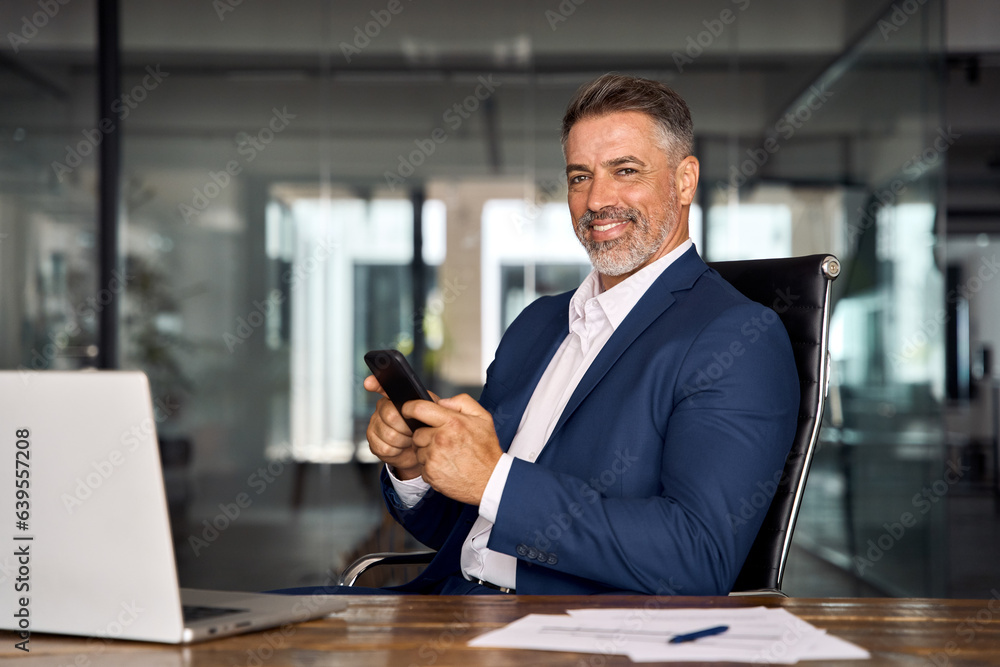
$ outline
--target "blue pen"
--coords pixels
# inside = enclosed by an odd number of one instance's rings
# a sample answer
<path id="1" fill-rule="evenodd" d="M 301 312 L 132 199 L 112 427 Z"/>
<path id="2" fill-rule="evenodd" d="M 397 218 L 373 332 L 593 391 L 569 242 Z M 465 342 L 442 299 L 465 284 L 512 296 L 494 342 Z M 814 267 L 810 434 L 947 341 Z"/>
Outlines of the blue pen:
<path id="1" fill-rule="evenodd" d="M 725 632 L 730 628 L 727 626 L 718 626 L 696 631 L 691 633 L 675 635 L 672 639 L 669 640 L 669 643 L 681 643 L 693 641 L 705 637 L 717 635 Z"/>

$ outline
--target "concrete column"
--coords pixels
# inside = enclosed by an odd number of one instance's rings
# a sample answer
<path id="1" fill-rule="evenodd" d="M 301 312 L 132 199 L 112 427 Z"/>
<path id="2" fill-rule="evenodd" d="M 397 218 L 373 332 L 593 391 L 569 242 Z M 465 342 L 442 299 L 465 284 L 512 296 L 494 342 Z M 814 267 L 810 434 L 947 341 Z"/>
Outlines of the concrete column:
<path id="1" fill-rule="evenodd" d="M 523 181 L 501 181 L 490 179 L 429 183 L 427 193 L 428 199 L 439 199 L 444 201 L 447 208 L 446 257 L 440 268 L 438 283 L 444 302 L 443 322 L 446 333 L 440 373 L 445 386 L 452 385 L 458 390 L 478 392 L 484 381 L 482 338 L 482 298 L 481 235 L 483 206 L 491 199 L 524 199 L 526 186 Z"/>

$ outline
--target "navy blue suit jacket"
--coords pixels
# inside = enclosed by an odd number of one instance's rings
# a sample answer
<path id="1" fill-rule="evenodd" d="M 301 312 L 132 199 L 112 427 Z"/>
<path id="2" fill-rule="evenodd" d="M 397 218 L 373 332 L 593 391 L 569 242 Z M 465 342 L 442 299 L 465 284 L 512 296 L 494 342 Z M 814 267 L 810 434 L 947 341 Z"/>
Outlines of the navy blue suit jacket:
<path id="1" fill-rule="evenodd" d="M 800 394 L 789 340 L 775 312 L 748 300 L 705 264 L 692 247 L 653 283 L 608 341 L 573 394 L 536 463 L 514 460 L 489 541 L 489 548 L 518 558 L 516 590 L 521 594 L 629 593 L 713 595 L 728 593 L 756 536 L 767 505 L 744 523 L 740 505 L 759 506 L 761 494 L 772 494 L 794 435 Z M 510 326 L 498 348 L 479 402 L 492 414 L 501 446 L 508 449 L 536 385 L 567 332 L 570 292 L 533 301 Z M 413 508 L 404 508 L 384 474 L 383 489 L 390 512 L 421 542 L 439 551 L 420 577 L 401 588 L 411 591 L 430 591 L 443 579 L 458 572 L 461 547 L 478 511 L 432 490 Z"/>

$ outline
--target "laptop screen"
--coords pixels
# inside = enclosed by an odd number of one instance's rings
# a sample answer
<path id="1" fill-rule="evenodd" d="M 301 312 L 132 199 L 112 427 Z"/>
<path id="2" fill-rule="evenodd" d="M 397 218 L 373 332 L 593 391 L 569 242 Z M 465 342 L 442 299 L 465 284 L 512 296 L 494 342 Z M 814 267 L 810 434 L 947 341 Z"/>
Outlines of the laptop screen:
<path id="1" fill-rule="evenodd" d="M 7 544 L 0 551 L 0 584 L 6 589 L 0 597 L 0 628 L 18 631 L 47 632 L 106 637 L 127 636 L 158 641 L 177 641 L 183 630 L 179 592 L 156 437 L 156 425 L 146 376 L 138 372 L 34 372 L 0 371 L 0 441 L 6 454 L 0 464 L 0 513 L 8 525 L 0 536 Z"/>

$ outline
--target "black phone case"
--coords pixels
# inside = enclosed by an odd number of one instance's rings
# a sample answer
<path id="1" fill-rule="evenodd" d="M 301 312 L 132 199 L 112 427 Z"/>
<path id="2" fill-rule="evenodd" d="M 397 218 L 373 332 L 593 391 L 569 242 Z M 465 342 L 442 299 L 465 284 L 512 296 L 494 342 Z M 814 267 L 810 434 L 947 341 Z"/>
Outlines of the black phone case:
<path id="1" fill-rule="evenodd" d="M 420 399 L 433 401 L 433 399 L 403 355 L 398 350 L 372 350 L 365 354 L 364 358 L 366 363 L 387 394 L 389 398 L 400 413 L 402 405 L 410 400 Z M 414 419 L 403 418 L 412 432 L 427 425 Z"/>

